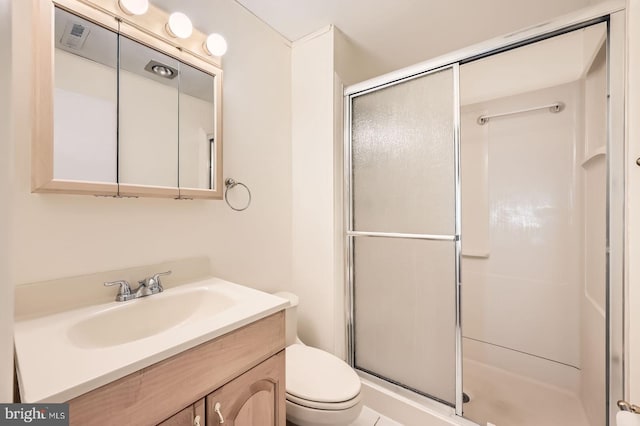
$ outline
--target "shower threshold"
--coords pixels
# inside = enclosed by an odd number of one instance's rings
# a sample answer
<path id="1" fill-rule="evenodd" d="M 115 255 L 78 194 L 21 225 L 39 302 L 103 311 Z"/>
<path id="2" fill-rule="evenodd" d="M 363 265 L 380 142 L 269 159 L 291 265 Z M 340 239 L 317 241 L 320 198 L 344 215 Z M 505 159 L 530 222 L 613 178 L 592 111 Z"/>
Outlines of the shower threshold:
<path id="1" fill-rule="evenodd" d="M 362 381 L 364 402 L 368 406 L 374 410 L 407 426 L 442 425 L 478 426 L 478 424 L 462 417 L 456 416 L 453 408 L 447 405 L 426 397 L 362 371 L 356 370 Z"/>

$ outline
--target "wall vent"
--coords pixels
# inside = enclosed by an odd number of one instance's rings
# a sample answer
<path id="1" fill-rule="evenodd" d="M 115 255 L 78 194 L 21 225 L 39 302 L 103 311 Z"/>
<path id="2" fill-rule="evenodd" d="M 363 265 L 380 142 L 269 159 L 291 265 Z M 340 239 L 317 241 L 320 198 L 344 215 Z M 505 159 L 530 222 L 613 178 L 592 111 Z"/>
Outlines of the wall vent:
<path id="1" fill-rule="evenodd" d="M 62 45 L 71 49 L 77 50 L 81 50 L 85 43 L 86 39 L 90 32 L 90 29 L 86 26 L 79 22 L 69 21 L 66 26 L 62 37 L 60 41 Z"/>

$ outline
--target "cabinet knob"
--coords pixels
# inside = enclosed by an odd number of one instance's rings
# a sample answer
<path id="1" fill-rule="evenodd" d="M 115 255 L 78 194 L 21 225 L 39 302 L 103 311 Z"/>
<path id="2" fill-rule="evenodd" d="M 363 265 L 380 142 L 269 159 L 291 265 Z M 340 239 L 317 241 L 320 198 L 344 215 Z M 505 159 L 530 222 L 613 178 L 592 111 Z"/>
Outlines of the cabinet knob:
<path id="1" fill-rule="evenodd" d="M 636 163 L 639 167 L 640 166 L 640 157 L 636 159 Z"/>
<path id="2" fill-rule="evenodd" d="M 224 424 L 224 420 L 223 416 L 221 412 L 221 406 L 220 402 L 216 402 L 214 406 L 214 410 L 217 414 L 219 417 L 219 424 Z"/>
<path id="3" fill-rule="evenodd" d="M 193 426 L 201 426 L 200 423 L 200 417 L 199 415 L 195 417 L 193 422 Z"/>

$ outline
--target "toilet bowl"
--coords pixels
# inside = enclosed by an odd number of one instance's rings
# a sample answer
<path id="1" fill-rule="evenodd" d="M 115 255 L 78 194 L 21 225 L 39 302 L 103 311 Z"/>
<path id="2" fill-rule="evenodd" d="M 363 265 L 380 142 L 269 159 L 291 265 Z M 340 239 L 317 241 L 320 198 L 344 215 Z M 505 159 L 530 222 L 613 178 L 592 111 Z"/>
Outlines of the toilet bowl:
<path id="1" fill-rule="evenodd" d="M 354 370 L 341 359 L 323 350 L 304 345 L 297 337 L 297 313 L 298 297 L 292 293 L 280 292 L 276 296 L 289 300 L 290 304 L 286 309 L 286 414 L 287 421 L 299 426 L 345 426 L 355 421 L 362 409 L 361 382 Z"/>

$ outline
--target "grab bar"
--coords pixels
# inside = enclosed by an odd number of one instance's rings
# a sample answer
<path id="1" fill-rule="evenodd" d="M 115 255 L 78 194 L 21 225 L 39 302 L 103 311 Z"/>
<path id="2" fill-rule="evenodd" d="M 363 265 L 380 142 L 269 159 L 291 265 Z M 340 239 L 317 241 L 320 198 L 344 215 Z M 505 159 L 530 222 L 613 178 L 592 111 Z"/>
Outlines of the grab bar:
<path id="1" fill-rule="evenodd" d="M 478 117 L 477 122 L 479 125 L 483 125 L 487 123 L 491 118 L 494 118 L 506 116 L 534 111 L 542 109 L 549 109 L 553 113 L 559 113 L 565 108 L 565 104 L 562 102 L 557 102 L 552 104 L 539 106 L 526 109 L 523 109 L 509 112 L 494 114 L 482 115 Z"/>

